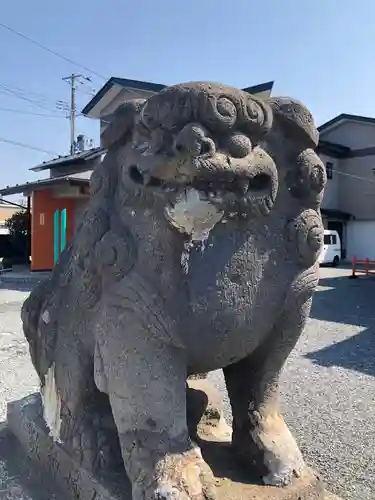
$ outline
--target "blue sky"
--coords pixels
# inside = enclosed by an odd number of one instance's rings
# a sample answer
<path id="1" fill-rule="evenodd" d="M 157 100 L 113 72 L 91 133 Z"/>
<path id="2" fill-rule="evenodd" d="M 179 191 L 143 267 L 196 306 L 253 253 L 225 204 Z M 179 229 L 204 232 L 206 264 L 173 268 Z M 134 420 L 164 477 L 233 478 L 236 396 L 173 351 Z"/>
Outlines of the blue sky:
<path id="1" fill-rule="evenodd" d="M 82 85 L 77 95 L 79 110 L 88 102 L 92 88 L 99 89 L 108 77 L 115 76 L 167 84 L 193 80 L 211 80 L 242 87 L 275 80 L 273 95 L 290 95 L 298 98 L 309 106 L 319 124 L 342 112 L 375 116 L 374 88 L 375 0 L 257 0 L 191 0 L 187 2 L 140 0 L 132 2 L 124 0 L 67 0 L 63 2 L 14 0 L 2 4 L 0 22 L 63 54 L 105 77 L 100 78 L 49 53 L 0 27 L 0 108 L 52 115 L 47 117 L 17 113 L 0 109 L 0 138 L 19 142 L 64 155 L 69 151 L 69 123 L 55 105 L 57 100 L 69 100 L 69 86 L 61 79 L 74 71 L 92 77 L 93 85 Z M 36 178 L 29 168 L 53 155 L 0 142 L 0 187 Z M 98 141 L 98 122 L 79 117 L 77 132 L 84 133 Z M 15 97 L 14 92 L 24 98 Z"/>

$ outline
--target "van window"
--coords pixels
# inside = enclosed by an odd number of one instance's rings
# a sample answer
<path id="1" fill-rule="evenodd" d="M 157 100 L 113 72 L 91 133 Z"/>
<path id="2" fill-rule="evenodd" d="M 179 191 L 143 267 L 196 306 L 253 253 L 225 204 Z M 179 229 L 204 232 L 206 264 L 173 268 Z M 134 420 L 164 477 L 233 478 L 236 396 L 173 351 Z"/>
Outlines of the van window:
<path id="1" fill-rule="evenodd" d="M 335 245 L 337 244 L 337 237 L 336 235 L 332 235 L 332 244 Z"/>
<path id="2" fill-rule="evenodd" d="M 324 235 L 324 244 L 326 245 L 330 245 L 331 243 L 331 235 Z"/>

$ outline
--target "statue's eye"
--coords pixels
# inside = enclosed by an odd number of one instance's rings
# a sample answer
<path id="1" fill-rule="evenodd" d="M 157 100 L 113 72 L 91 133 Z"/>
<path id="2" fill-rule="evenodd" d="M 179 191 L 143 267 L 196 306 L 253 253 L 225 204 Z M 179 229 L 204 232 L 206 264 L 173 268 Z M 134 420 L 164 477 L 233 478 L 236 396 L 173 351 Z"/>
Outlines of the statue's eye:
<path id="1" fill-rule="evenodd" d="M 239 133 L 233 133 L 228 137 L 226 138 L 225 143 L 225 148 L 230 155 L 235 158 L 242 158 L 246 157 L 250 153 L 252 149 L 252 145 L 250 139 L 246 135 Z"/>

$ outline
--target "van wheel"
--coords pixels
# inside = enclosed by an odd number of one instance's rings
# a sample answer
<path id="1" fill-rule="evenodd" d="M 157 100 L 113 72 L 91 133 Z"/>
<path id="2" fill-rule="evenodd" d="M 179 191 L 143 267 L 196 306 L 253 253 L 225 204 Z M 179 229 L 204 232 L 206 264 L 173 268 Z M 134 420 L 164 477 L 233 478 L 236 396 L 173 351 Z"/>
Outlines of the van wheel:
<path id="1" fill-rule="evenodd" d="M 335 267 L 337 267 L 339 264 L 340 260 L 338 256 L 336 255 L 334 258 L 333 263 L 332 261 L 332 266 Z"/>

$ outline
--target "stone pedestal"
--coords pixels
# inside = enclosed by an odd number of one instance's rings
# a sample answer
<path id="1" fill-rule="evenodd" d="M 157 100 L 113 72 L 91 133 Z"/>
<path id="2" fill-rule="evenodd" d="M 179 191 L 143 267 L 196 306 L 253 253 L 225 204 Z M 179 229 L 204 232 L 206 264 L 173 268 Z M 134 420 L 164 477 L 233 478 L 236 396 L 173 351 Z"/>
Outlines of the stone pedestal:
<path id="1" fill-rule="evenodd" d="M 251 480 L 238 466 L 229 443 L 231 429 L 226 423 L 220 410 L 220 399 L 210 387 L 206 380 L 189 380 L 188 402 L 191 433 L 195 433 L 203 454 L 213 471 L 216 478 L 218 500 L 326 500 L 322 483 L 313 471 L 308 468 L 301 478 L 297 479 L 287 488 L 280 488 L 265 486 Z M 61 445 L 54 443 L 49 435 L 41 415 L 41 403 L 39 394 L 35 394 L 8 405 L 8 423 L 11 430 L 21 443 L 26 453 L 35 464 L 35 472 L 38 476 L 39 481 L 55 485 L 61 500 L 131 500 L 131 488 L 125 473 L 95 477 L 74 462 Z"/>
<path id="2" fill-rule="evenodd" d="M 49 490 L 52 482 L 56 487 L 60 500 L 131 500 L 131 486 L 125 474 L 101 477 L 94 477 L 87 471 L 74 462 L 62 447 L 51 439 L 41 414 L 41 399 L 39 394 L 33 394 L 18 401 L 8 404 L 7 420 L 11 431 L 21 443 L 25 452 L 34 463 L 37 476 L 36 480 L 41 484 L 45 483 Z"/>

